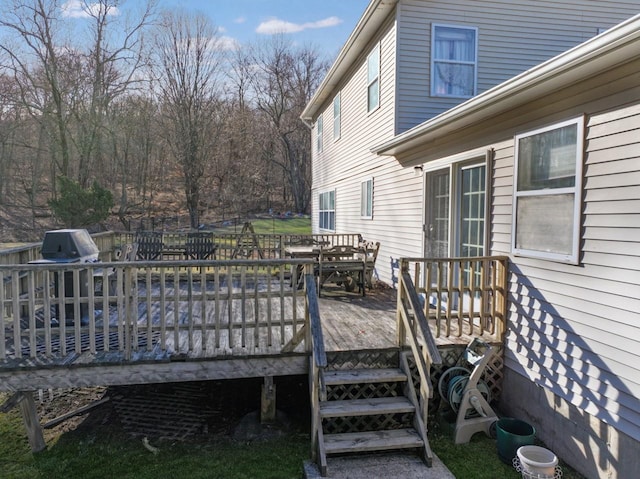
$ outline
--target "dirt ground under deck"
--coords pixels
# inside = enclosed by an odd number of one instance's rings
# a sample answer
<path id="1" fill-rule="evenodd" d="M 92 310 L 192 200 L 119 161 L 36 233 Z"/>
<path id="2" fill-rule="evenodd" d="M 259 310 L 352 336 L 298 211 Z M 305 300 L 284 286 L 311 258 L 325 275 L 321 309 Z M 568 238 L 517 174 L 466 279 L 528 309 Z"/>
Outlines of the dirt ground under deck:
<path id="1" fill-rule="evenodd" d="M 296 432 L 308 430 L 310 416 L 307 379 L 303 376 L 275 377 L 278 417 L 275 425 L 262 428 L 255 424 L 260 406 L 262 379 L 245 379 L 218 381 L 194 382 L 66 390 L 44 391 L 36 397 L 41 425 L 107 397 L 109 399 L 86 413 L 69 419 L 44 431 L 47 443 L 64 433 L 76 430 L 100 434 L 99 429 L 105 429 L 104 433 L 125 433 L 133 437 L 147 438 L 149 442 L 162 441 L 206 441 L 215 437 L 225 436 L 241 439 L 257 439 L 262 434 L 269 436 L 283 432 Z"/>

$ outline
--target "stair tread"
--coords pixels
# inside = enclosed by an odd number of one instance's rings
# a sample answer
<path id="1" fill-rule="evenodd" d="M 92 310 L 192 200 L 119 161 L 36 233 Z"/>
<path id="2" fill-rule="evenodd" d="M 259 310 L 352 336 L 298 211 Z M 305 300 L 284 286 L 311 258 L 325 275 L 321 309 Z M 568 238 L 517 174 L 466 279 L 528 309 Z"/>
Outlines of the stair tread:
<path id="1" fill-rule="evenodd" d="M 325 449 L 327 454 L 335 454 L 353 452 L 361 452 L 400 449 L 415 448 L 421 447 L 425 444 L 418 434 L 414 429 L 397 429 L 393 430 L 361 432 L 357 433 L 331 434 L 324 435 L 324 439 Z"/>
<path id="2" fill-rule="evenodd" d="M 320 403 L 320 413 L 323 418 L 334 417 L 359 416 L 371 415 L 414 412 L 415 408 L 411 402 L 404 396 L 388 397 L 345 400 L 339 400 L 325 401 Z"/>
<path id="3" fill-rule="evenodd" d="M 329 386 L 334 385 L 348 384 L 369 383 L 398 382 L 407 380 L 406 374 L 399 369 L 352 369 L 348 370 L 324 370 L 324 378 L 325 384 Z"/>

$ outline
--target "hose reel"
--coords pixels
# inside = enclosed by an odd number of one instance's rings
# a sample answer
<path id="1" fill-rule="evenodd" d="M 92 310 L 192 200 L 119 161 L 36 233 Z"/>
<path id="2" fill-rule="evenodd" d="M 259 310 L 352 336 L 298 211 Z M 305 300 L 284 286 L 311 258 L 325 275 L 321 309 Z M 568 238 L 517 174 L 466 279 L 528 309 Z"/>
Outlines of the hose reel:
<path id="1" fill-rule="evenodd" d="M 484 431 L 488 436 L 492 437 L 492 431 L 498 418 L 489 403 L 492 399 L 490 387 L 480 378 L 493 353 L 493 348 L 488 344 L 478 339 L 474 339 L 466 348 L 463 356 L 466 362 L 474 367 L 472 371 L 463 366 L 457 366 L 447 369 L 441 376 L 438 383 L 438 390 L 443 400 L 448 403 L 457 415 L 455 433 L 455 444 L 467 443 L 475 432 Z"/>
<path id="2" fill-rule="evenodd" d="M 449 404 L 454 412 L 458 413 L 466 389 L 469 383 L 469 379 L 471 375 L 471 371 L 463 367 L 452 367 L 445 371 L 441 377 L 438 386 L 441 397 Z M 480 380 L 476 386 L 478 390 L 487 403 L 491 402 L 492 398 L 490 388 L 484 381 Z M 471 402 L 472 407 L 467 409 L 465 413 L 465 417 L 476 417 L 485 415 L 484 411 L 475 400 Z"/>

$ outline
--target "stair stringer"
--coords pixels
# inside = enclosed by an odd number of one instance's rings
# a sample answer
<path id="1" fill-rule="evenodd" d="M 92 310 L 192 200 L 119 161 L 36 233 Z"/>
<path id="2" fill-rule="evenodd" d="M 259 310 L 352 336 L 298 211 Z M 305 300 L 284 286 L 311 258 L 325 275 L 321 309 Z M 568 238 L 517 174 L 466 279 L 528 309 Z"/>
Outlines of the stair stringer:
<path id="1" fill-rule="evenodd" d="M 412 375 L 407 358 L 408 352 L 404 351 L 400 353 L 400 369 L 406 374 L 409 379 L 404 386 L 404 394 L 414 405 L 416 412 L 413 419 L 413 425 L 423 441 L 424 445 L 422 451 L 422 456 L 424 461 L 428 467 L 432 467 L 433 461 L 433 453 L 430 447 L 427 435 L 427 426 L 422 416 L 423 409 L 418 398 L 414 384 L 411 379 Z M 432 395 L 432 384 L 427 380 L 427 397 L 422 399 L 428 404 L 428 400 Z"/>

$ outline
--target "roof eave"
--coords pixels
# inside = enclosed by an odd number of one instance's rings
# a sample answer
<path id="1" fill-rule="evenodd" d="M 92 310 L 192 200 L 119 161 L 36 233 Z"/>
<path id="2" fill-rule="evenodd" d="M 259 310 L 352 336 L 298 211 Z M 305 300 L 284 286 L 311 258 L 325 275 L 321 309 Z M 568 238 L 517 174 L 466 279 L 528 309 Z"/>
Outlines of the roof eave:
<path id="1" fill-rule="evenodd" d="M 371 151 L 380 155 L 396 156 L 409 151 L 435 138 L 459 130 L 479 121 L 487 119 L 539 97 L 626 62 L 640 55 L 640 14 L 604 33 L 508 80 L 499 85 L 411 129 L 380 145 L 374 147 Z"/>
<path id="2" fill-rule="evenodd" d="M 372 0 L 355 27 L 317 90 L 303 111 L 300 117 L 304 122 L 313 122 L 318 111 L 324 102 L 332 95 L 340 81 L 385 20 L 394 8 L 398 0 Z"/>

